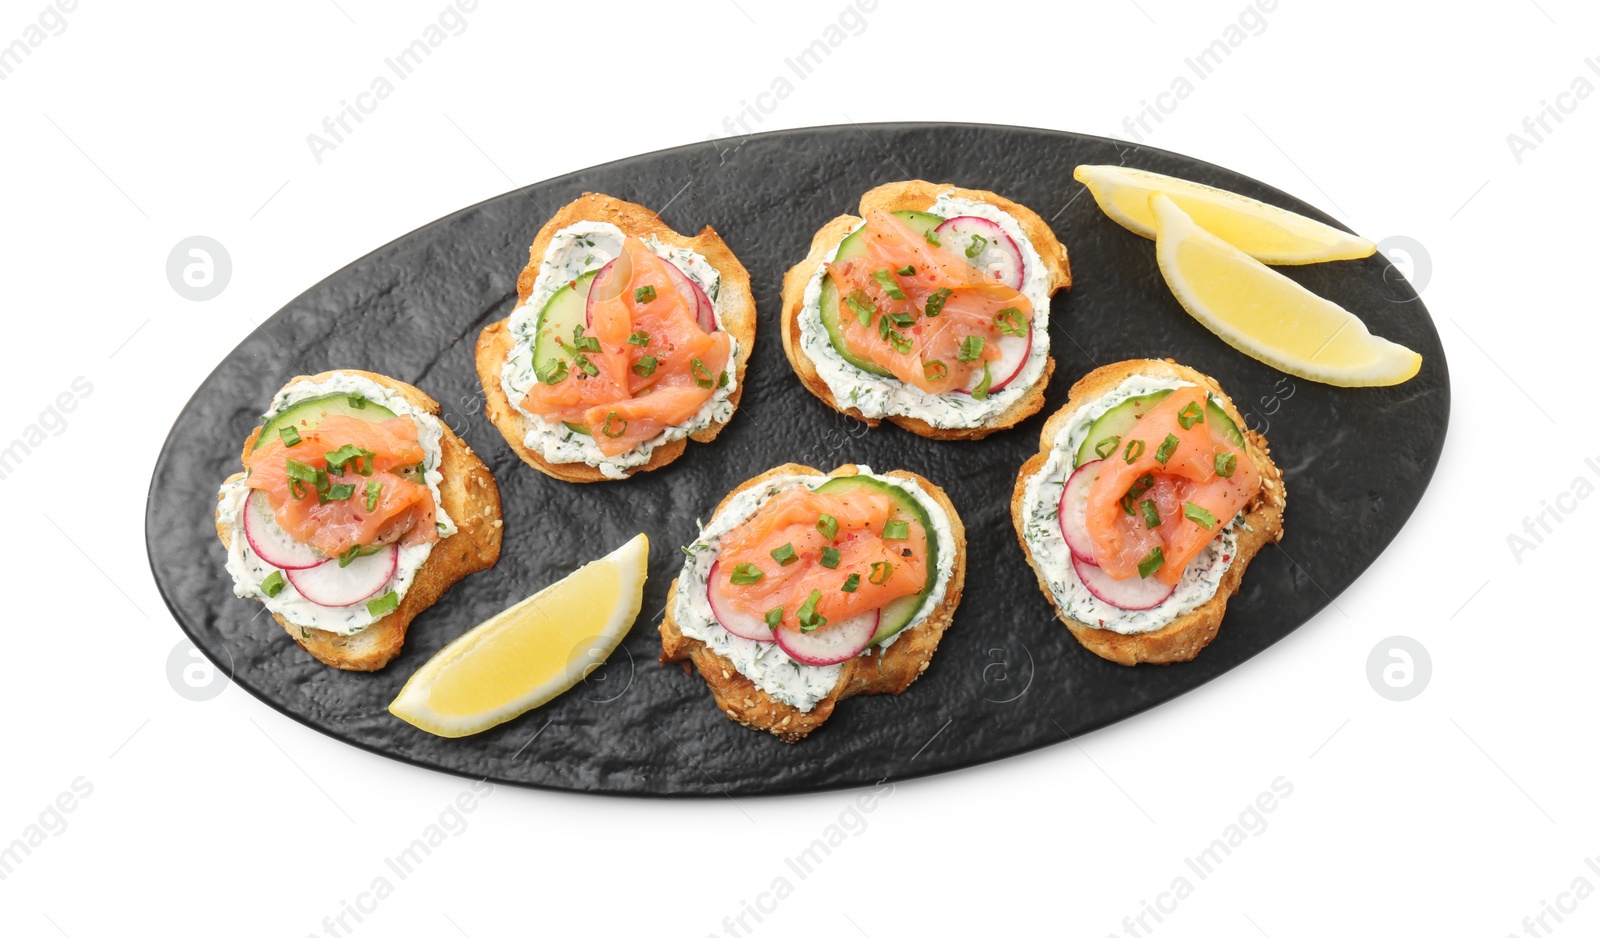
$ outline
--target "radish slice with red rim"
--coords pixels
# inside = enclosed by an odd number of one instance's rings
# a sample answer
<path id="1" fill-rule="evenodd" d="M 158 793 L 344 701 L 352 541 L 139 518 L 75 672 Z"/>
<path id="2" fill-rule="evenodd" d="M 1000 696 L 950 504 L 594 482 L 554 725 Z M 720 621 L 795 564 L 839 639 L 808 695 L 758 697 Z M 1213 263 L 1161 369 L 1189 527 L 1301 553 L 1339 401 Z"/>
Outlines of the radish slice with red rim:
<path id="1" fill-rule="evenodd" d="M 1032 342 L 1031 322 L 1027 336 L 1001 335 L 996 343 L 1001 354 L 1000 358 L 989 363 L 991 382 L 988 391 L 992 393 L 1009 385 L 1021 372 L 1031 350 Z M 967 387 L 962 390 L 970 394 L 982 381 L 983 369 L 980 368 L 973 372 Z"/>
<path id="2" fill-rule="evenodd" d="M 1093 555 L 1093 545 L 1086 526 L 1087 504 L 1090 487 L 1099 472 L 1100 460 L 1095 460 L 1078 467 L 1069 477 L 1063 489 L 1059 504 L 1058 513 L 1060 530 L 1075 561 L 1098 567 Z"/>
<path id="3" fill-rule="evenodd" d="M 714 313 L 714 307 L 708 296 L 696 281 L 681 270 L 671 260 L 663 259 L 669 275 L 673 280 L 678 293 L 682 296 L 696 314 L 698 325 L 708 334 L 718 331 Z"/>
<path id="4" fill-rule="evenodd" d="M 1075 573 L 1087 589 L 1097 598 L 1117 608 L 1132 611 L 1146 610 L 1159 605 L 1173 593 L 1175 586 L 1164 583 L 1153 576 L 1146 578 L 1135 576 L 1120 580 L 1112 577 L 1099 567 L 1086 563 L 1074 557 L 1072 561 Z"/>
<path id="5" fill-rule="evenodd" d="M 731 585 L 727 579 L 718 575 L 721 565 L 719 561 L 713 564 L 707 582 L 707 598 L 718 624 L 731 634 L 754 641 L 769 643 L 776 641 L 775 636 L 762 617 L 740 612 L 734 608 L 725 591 Z"/>
<path id="6" fill-rule="evenodd" d="M 935 229 L 943 248 L 966 261 L 985 275 L 1020 291 L 1024 281 L 1024 264 L 1023 257 L 1014 240 L 995 222 L 976 216 L 959 216 L 945 221 Z"/>
<path id="7" fill-rule="evenodd" d="M 586 301 L 585 312 L 586 325 L 592 323 L 592 312 L 596 302 L 614 298 L 620 295 L 624 285 L 632 280 L 631 264 L 625 253 L 601 267 L 592 281 Z M 702 288 L 670 260 L 662 259 L 676 290 L 695 315 L 698 325 L 707 333 L 718 331 L 713 304 Z"/>
<path id="8" fill-rule="evenodd" d="M 813 666 L 823 666 L 841 663 L 858 655 L 868 647 L 878 628 L 879 612 L 872 611 L 826 625 L 809 633 L 781 627 L 774 632 L 778 644 L 789 657 L 802 664 Z"/>
<path id="9" fill-rule="evenodd" d="M 592 326 L 593 311 L 597 302 L 612 300 L 620 296 L 625 286 L 632 278 L 631 261 L 625 252 L 599 268 L 590 284 L 585 303 L 585 327 Z"/>
<path id="10" fill-rule="evenodd" d="M 390 545 L 373 554 L 357 558 L 344 567 L 340 567 L 337 559 L 330 559 L 314 567 L 287 571 L 287 578 L 301 596 L 314 604 L 330 607 L 346 607 L 370 599 L 384 589 L 394 577 L 398 566 L 398 546 Z"/>
<path id="11" fill-rule="evenodd" d="M 265 493 L 254 489 L 246 500 L 243 512 L 243 530 L 250 548 L 260 559 L 274 567 L 287 571 L 314 567 L 328 560 L 328 556 L 310 545 L 297 541 L 279 525 Z"/>

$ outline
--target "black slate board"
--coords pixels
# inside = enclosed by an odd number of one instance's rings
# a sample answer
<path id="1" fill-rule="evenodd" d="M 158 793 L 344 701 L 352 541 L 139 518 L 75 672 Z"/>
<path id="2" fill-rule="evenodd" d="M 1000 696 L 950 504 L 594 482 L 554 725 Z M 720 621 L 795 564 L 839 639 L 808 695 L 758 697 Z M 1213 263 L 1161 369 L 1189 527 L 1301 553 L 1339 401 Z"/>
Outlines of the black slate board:
<path id="1" fill-rule="evenodd" d="M 277 312 L 215 369 L 179 416 L 155 469 L 145 523 L 153 573 L 166 603 L 191 640 L 241 686 L 280 711 L 345 742 L 412 764 L 518 785 L 614 794 L 715 796 L 823 790 L 951 770 L 1047 746 L 1135 714 L 1226 672 L 1312 618 L 1376 559 L 1417 505 L 1439 459 L 1448 420 L 1449 380 L 1438 334 L 1417 295 L 1383 257 L 1279 270 L 1361 315 L 1374 331 L 1423 353 L 1422 373 L 1399 388 L 1345 390 L 1290 378 L 1233 351 L 1180 310 L 1158 273 L 1151 245 L 1108 220 L 1070 174 L 1077 163 L 1123 163 L 1218 185 L 1335 224 L 1321 212 L 1258 181 L 1179 155 L 1086 135 L 975 125 L 891 124 L 801 129 L 689 146 L 613 162 L 497 197 L 417 229 L 337 272 Z M 656 621 L 697 521 L 738 482 L 787 460 L 828 468 L 845 461 L 917 471 L 946 488 L 964 517 L 969 537 L 969 575 L 962 605 L 929 670 L 901 697 L 854 697 L 814 736 L 794 746 L 735 725 L 717 710 L 699 676 L 659 665 Z M 1215 641 L 1191 664 L 1124 668 L 1090 655 L 1054 617 L 1019 549 L 1008 516 L 1008 494 L 1046 416 L 1065 402 L 1070 384 L 1098 362 L 1169 356 L 1217 377 L 1256 429 L 1267 431 L 1289 491 L 1285 542 L 1255 559 Z M 343 367 L 373 370 L 419 386 L 442 402 L 445 420 L 489 462 L 505 499 L 505 552 L 497 568 L 465 580 L 413 625 L 404 654 L 379 674 L 338 673 L 302 653 L 253 602 L 233 598 L 211 519 L 217 485 L 237 467 L 239 446 L 276 390 L 291 376 Z M 680 232 L 713 224 L 749 269 L 762 317 L 742 409 L 725 433 L 664 469 L 621 483 L 569 486 L 522 465 L 486 419 L 470 353 L 480 328 L 509 314 L 532 236 L 556 208 L 588 190 L 652 205 Z M 914 177 L 997 191 L 1039 211 L 1068 246 L 1076 286 L 1052 302 L 1052 352 L 1058 365 L 1042 414 L 980 443 L 927 441 L 886 424 L 874 431 L 828 410 L 801 387 L 784 358 L 776 328 L 782 272 L 805 254 L 812 233 L 878 183 Z M 643 530 L 653 541 L 643 614 L 624 644 L 592 678 L 542 709 L 471 739 L 439 740 L 390 717 L 385 708 L 408 676 L 451 638 Z M 336 219 L 307 219 L 309 236 Z"/>

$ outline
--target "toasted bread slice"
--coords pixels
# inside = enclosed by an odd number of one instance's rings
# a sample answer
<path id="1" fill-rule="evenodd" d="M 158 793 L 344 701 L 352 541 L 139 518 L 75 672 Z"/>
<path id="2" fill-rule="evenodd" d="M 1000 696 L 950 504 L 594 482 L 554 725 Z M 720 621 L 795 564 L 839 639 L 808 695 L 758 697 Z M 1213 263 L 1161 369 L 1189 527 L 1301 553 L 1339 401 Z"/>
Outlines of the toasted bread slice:
<path id="1" fill-rule="evenodd" d="M 1261 489 L 1245 509 L 1246 527 L 1239 532 L 1236 554 L 1211 599 L 1161 628 L 1144 633 L 1124 634 L 1071 619 L 1057 607 L 1057 614 L 1082 645 L 1099 656 L 1126 666 L 1144 662 L 1162 664 L 1192 660 L 1218 633 L 1229 599 L 1236 593 L 1250 561 L 1264 545 L 1282 540 L 1282 518 L 1286 497 L 1282 476 L 1270 457 L 1267 440 L 1259 433 L 1244 429 L 1245 449 L 1262 478 Z M 1041 450 L 1021 467 L 1011 502 L 1011 516 L 1025 556 L 1036 573 L 1041 589 L 1054 606 L 1054 599 L 1045 575 L 1040 569 L 1024 536 L 1025 524 L 1024 494 L 1029 480 L 1044 469 L 1056 435 L 1078 408 L 1112 391 L 1127 378 L 1138 374 L 1187 380 L 1210 391 L 1237 426 L 1245 429 L 1246 423 L 1229 398 L 1213 378 L 1169 360 L 1131 360 L 1098 367 L 1072 386 L 1068 402 L 1048 419 L 1041 433 Z"/>
<path id="2" fill-rule="evenodd" d="M 304 650 L 321 662 L 342 670 L 369 671 L 379 670 L 399 654 L 412 619 L 434 604 L 452 585 L 470 574 L 491 568 L 499 559 L 502 536 L 501 502 L 497 485 L 488 468 L 442 420 L 440 501 L 457 528 L 457 533 L 437 542 L 415 576 L 398 609 L 359 632 L 349 635 L 295 625 L 275 613 L 273 617 Z M 296 378 L 289 383 L 324 380 L 339 374 L 361 376 L 393 390 L 413 405 L 437 416 L 440 405 L 421 390 L 382 375 L 349 369 Z M 218 514 L 216 531 L 225 548 L 231 545 L 234 531 Z M 258 426 L 245 442 L 241 458 L 247 458 L 262 431 Z M 244 477 L 239 472 L 227 481 Z"/>
<path id="3" fill-rule="evenodd" d="M 587 193 L 561 208 L 540 230 L 531 245 L 529 262 L 518 278 L 519 305 L 527 302 L 532 293 L 546 249 L 559 231 L 581 221 L 609 222 L 629 236 L 655 235 L 662 243 L 698 251 L 720 275 L 719 301 L 722 307 L 722 327 L 736 340 L 735 387 L 728 397 L 735 410 L 742 395 L 745 373 L 755 338 L 757 316 L 748 273 L 714 229 L 708 225 L 692 239 L 675 232 L 647 207 L 601 194 Z M 475 348 L 475 365 L 484 390 L 486 414 L 516 454 L 526 463 L 549 476 L 571 482 L 612 481 L 597 468 L 583 463 L 552 463 L 524 443 L 532 422 L 512 405 L 501 382 L 502 368 L 515 343 L 506 319 L 491 324 L 481 332 Z M 656 445 L 648 462 L 627 471 L 627 475 L 659 468 L 677 459 L 686 449 L 686 439 Z M 726 423 L 715 423 L 687 436 L 698 443 L 713 441 Z"/>
<path id="4" fill-rule="evenodd" d="M 1067 251 L 1044 220 L 1033 211 L 992 192 L 965 189 L 918 180 L 884 184 L 864 193 L 859 204 L 862 216 L 875 209 L 924 211 L 943 193 L 952 192 L 957 197 L 992 205 L 1016 219 L 1049 271 L 1051 293 L 1072 286 Z M 802 347 L 799 319 L 807 285 L 829 254 L 864 219 L 844 214 L 830 221 L 814 235 L 808 256 L 788 271 L 783 280 L 781 332 L 785 353 L 798 377 L 809 391 L 833 409 L 876 427 L 881 422 L 848 405 L 841 405 Z M 1012 426 L 1038 412 L 1043 405 L 1044 391 L 1054 370 L 1054 358 L 1047 358 L 1043 372 L 1021 397 L 1008 408 L 978 426 L 940 429 L 919 418 L 894 414 L 884 418 L 918 435 L 934 439 L 978 439 Z"/>
<path id="5" fill-rule="evenodd" d="M 959 603 L 964 584 L 966 537 L 958 512 L 942 489 L 917 474 L 894 470 L 886 476 L 914 481 L 942 508 L 950 524 L 955 545 L 955 561 L 943 600 L 922 623 L 903 632 L 889 645 L 843 663 L 836 687 L 808 712 L 773 698 L 700 640 L 687 637 L 679 629 L 675 619 L 675 606 L 681 578 L 675 579 L 669 591 L 664 618 L 659 628 L 663 649 L 660 663 L 691 661 L 704 678 L 720 711 L 745 727 L 768 731 L 785 742 L 796 743 L 829 719 L 839 701 L 858 694 L 900 694 L 925 671 Z M 736 495 L 773 477 L 790 475 L 847 476 L 859 474 L 856 465 L 844 465 L 828 473 L 798 464 L 786 464 L 758 475 L 730 491 L 712 515 L 722 511 Z"/>

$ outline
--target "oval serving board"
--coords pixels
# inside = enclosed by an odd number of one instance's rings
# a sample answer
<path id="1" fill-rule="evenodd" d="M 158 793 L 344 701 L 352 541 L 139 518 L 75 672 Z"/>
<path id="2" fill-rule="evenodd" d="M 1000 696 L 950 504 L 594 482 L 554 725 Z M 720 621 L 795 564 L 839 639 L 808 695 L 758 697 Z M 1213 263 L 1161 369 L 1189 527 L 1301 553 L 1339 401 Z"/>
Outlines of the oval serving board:
<path id="1" fill-rule="evenodd" d="M 146 521 L 152 571 L 166 603 L 191 640 L 241 686 L 277 710 L 342 741 L 408 763 L 500 783 L 608 794 L 716 796 L 813 791 L 937 773 L 1014 755 L 1088 732 L 1173 698 L 1235 667 L 1316 615 L 1380 555 L 1418 504 L 1440 456 L 1449 414 L 1448 367 L 1424 304 L 1383 256 L 1278 270 L 1359 314 L 1375 332 L 1422 352 L 1420 375 L 1393 389 L 1339 389 L 1287 377 L 1232 350 L 1183 312 L 1159 276 L 1151 243 L 1113 224 L 1070 174 L 1077 163 L 1121 163 L 1218 185 L 1337 225 L 1315 208 L 1238 173 L 1175 154 L 1067 132 L 975 125 L 891 124 L 813 128 L 717 141 L 629 158 L 507 193 L 413 231 L 328 277 L 275 314 L 216 367 L 178 417 L 153 474 Z M 788 460 L 828 469 L 845 461 L 920 472 L 948 490 L 968 527 L 970 568 L 963 602 L 929 669 L 903 696 L 850 698 L 823 729 L 795 746 L 738 726 L 718 711 L 698 675 L 658 665 L 660 611 L 696 524 L 738 482 Z M 1285 541 L 1256 557 L 1215 641 L 1193 662 L 1165 667 L 1113 665 L 1083 650 L 1057 619 L 1024 561 L 1007 513 L 1017 467 L 1035 451 L 1043 419 L 1066 401 L 1069 385 L 1097 364 L 1137 357 L 1171 357 L 1217 377 L 1255 429 L 1266 432 L 1289 491 Z M 413 623 L 403 655 L 377 674 L 342 673 L 313 661 L 253 602 L 234 598 L 211 521 L 217 485 L 238 467 L 238 448 L 277 389 L 290 377 L 344 367 L 377 371 L 418 386 L 442 403 L 444 419 L 490 464 L 504 497 L 504 553 L 498 567 L 465 580 Z M 481 328 L 510 314 L 533 235 L 556 208 L 588 190 L 655 206 L 682 233 L 714 225 L 750 271 L 761 322 L 741 409 L 724 434 L 663 469 L 623 482 L 571 486 L 522 465 L 486 419 L 471 350 Z M 801 387 L 784 358 L 777 329 L 781 275 L 806 253 L 812 233 L 876 184 L 910 177 L 996 191 L 1039 211 L 1068 247 L 1075 285 L 1052 302 L 1052 352 L 1058 365 L 1041 414 L 982 442 L 931 442 L 887 424 L 874 430 L 830 411 Z M 436 739 L 390 716 L 385 709 L 409 675 L 453 637 L 644 530 L 651 537 L 650 574 L 640 618 L 621 648 L 585 682 L 541 709 L 473 738 Z"/>

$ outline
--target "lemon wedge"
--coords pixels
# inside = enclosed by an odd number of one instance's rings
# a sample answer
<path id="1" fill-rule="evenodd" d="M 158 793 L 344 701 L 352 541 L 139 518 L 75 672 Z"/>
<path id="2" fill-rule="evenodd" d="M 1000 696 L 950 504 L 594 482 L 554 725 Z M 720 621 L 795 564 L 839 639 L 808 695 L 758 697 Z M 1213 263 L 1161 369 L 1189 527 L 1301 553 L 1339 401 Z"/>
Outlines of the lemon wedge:
<path id="1" fill-rule="evenodd" d="M 633 624 L 641 608 L 643 587 L 647 576 L 648 538 L 642 533 L 617 550 L 589 564 L 477 626 L 446 646 L 413 675 L 389 707 L 391 714 L 431 734 L 454 738 L 478 733 L 535 709 L 577 684 L 614 651 Z"/>
<path id="2" fill-rule="evenodd" d="M 1150 195 L 1150 207 L 1156 222 L 1156 252 L 1159 268 L 1174 295 L 1192 316 L 1234 348 L 1281 371 L 1317 382 L 1346 387 L 1396 385 L 1417 375 L 1423 358 L 1411 349 L 1372 335 L 1358 318 L 1340 306 L 1318 296 L 1201 227 L 1163 193 Z"/>
<path id="3" fill-rule="evenodd" d="M 1156 220 L 1150 211 L 1150 196 L 1157 191 L 1167 196 L 1202 228 L 1266 264 L 1294 265 L 1368 257 L 1376 251 L 1375 243 L 1300 215 L 1238 194 L 1173 177 L 1125 167 L 1105 165 L 1079 165 L 1074 171 L 1074 178 L 1087 187 L 1105 213 L 1128 230 L 1147 238 L 1156 238 Z"/>

